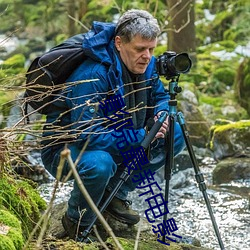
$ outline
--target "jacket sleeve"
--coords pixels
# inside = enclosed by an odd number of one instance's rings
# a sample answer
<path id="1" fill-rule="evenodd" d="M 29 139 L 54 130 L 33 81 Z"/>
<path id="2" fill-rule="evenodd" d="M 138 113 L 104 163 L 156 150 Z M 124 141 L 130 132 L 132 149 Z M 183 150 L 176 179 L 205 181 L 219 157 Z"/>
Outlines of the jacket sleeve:
<path id="1" fill-rule="evenodd" d="M 92 66 L 83 63 L 73 74 L 67 81 L 76 83 L 82 79 L 89 79 L 90 81 L 83 82 L 70 87 L 66 91 L 67 94 L 66 101 L 71 110 L 70 113 L 71 124 L 70 125 L 72 133 L 76 136 L 77 140 L 76 142 L 79 147 L 83 147 L 86 142 L 89 150 L 94 149 L 103 150 L 118 155 L 121 150 L 125 150 L 132 146 L 139 146 L 145 136 L 145 129 L 140 129 L 134 130 L 128 129 L 124 129 L 123 132 L 118 132 L 106 125 L 107 123 L 107 119 L 104 115 L 102 110 L 99 106 L 99 102 L 105 97 L 109 89 L 109 83 L 106 77 L 107 71 L 104 66 L 96 64 Z M 87 66 L 89 70 L 85 70 Z"/>

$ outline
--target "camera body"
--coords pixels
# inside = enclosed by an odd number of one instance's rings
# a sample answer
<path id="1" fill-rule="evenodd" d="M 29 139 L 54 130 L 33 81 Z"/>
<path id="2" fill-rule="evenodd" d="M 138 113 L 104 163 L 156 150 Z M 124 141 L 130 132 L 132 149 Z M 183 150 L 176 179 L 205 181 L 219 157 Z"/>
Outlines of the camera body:
<path id="1" fill-rule="evenodd" d="M 192 65 L 192 62 L 190 58 L 187 53 L 183 53 L 177 54 L 173 51 L 169 51 L 165 52 L 157 58 L 156 63 L 156 65 L 157 73 L 162 76 L 165 76 L 168 80 L 178 76 L 182 73 L 187 73 L 190 69 Z"/>

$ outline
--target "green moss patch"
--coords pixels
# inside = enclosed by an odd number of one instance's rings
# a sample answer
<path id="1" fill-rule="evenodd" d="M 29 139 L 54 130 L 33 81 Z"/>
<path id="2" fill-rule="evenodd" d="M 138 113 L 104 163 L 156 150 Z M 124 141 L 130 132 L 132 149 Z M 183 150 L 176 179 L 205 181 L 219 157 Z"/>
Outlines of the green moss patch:
<path id="1" fill-rule="evenodd" d="M 3 175 L 0 181 L 0 208 L 4 208 L 11 212 L 19 221 L 20 219 L 24 238 L 27 238 L 29 234 L 33 229 L 36 223 L 39 219 L 41 214 L 41 210 L 43 210 L 46 208 L 46 204 L 44 200 L 40 196 L 36 190 L 26 181 L 22 180 L 16 180 L 8 176 Z"/>
<path id="2" fill-rule="evenodd" d="M 21 249 L 23 245 L 24 241 L 22 234 L 21 224 L 17 217 L 12 214 L 6 210 L 2 209 L 0 209 L 0 249 L 8 250 L 17 249 Z"/>

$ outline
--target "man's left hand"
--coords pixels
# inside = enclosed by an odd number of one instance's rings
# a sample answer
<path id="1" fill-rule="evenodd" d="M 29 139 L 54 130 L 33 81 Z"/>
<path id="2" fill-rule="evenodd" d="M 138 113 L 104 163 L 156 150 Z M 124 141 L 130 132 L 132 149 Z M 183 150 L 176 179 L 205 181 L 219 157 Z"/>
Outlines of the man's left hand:
<path id="1" fill-rule="evenodd" d="M 165 138 L 166 133 L 169 131 L 169 122 L 168 115 L 167 117 L 163 123 L 161 127 L 155 136 L 155 139 L 164 138 Z M 162 111 L 158 113 L 157 114 L 154 118 L 155 122 L 157 121 L 163 111 Z"/>

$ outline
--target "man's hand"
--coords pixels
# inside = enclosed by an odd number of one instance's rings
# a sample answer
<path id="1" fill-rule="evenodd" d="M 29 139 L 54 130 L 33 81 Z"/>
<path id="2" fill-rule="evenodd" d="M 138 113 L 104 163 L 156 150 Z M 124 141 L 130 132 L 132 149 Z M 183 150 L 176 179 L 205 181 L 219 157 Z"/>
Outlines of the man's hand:
<path id="1" fill-rule="evenodd" d="M 169 131 L 169 124 L 168 120 L 169 122 L 168 115 L 167 117 L 163 123 L 161 127 L 155 136 L 155 139 L 164 138 L 165 138 L 166 133 Z M 155 122 L 157 121 L 160 116 L 162 112 L 163 112 L 165 111 L 160 111 L 154 118 Z"/>

